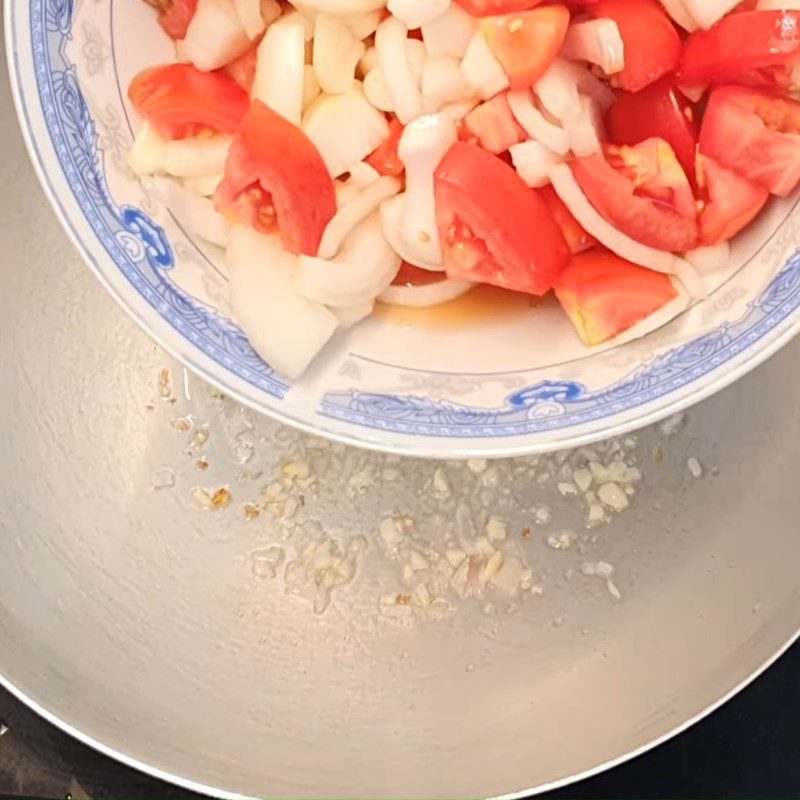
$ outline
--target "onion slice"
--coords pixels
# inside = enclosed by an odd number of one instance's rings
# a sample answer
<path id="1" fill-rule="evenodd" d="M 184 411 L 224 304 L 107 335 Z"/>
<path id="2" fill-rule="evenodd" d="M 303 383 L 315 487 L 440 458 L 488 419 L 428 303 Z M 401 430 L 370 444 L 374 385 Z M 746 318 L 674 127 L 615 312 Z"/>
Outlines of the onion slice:
<path id="1" fill-rule="evenodd" d="M 391 305 L 420 308 L 433 306 L 448 302 L 462 296 L 476 285 L 466 280 L 445 278 L 443 280 L 417 286 L 394 284 L 387 287 L 378 297 L 378 301 Z"/>

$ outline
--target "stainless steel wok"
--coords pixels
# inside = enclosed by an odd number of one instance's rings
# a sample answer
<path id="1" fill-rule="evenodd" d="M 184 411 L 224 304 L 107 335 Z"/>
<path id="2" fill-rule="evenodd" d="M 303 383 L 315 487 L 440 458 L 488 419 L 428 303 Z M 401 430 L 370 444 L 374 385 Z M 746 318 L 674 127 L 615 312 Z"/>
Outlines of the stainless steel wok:
<path id="1" fill-rule="evenodd" d="M 326 613 L 314 614 L 308 602 L 285 593 L 283 583 L 254 575 L 252 552 L 292 537 L 291 526 L 266 514 L 247 520 L 226 444 L 206 388 L 192 380 L 184 397 L 181 370 L 132 325 L 80 263 L 47 208 L 22 149 L 5 81 L 0 96 L 4 135 L 0 154 L 2 287 L 0 294 L 0 673 L 3 683 L 56 723 L 102 750 L 161 777 L 216 794 L 282 797 L 487 796 L 520 793 L 575 779 L 634 755 L 692 722 L 738 689 L 795 638 L 800 624 L 797 464 L 800 448 L 798 346 L 791 346 L 741 383 L 692 412 L 687 427 L 667 441 L 658 428 L 639 437 L 646 479 L 630 510 L 568 552 L 548 548 L 538 529 L 526 545 L 546 588 L 542 597 L 507 608 L 467 602 L 445 621 L 400 626 L 379 616 L 375 598 L 394 565 L 369 555 L 377 520 L 383 512 L 412 511 L 414 494 L 430 476 L 430 465 L 403 463 L 403 481 L 389 481 L 364 498 L 348 498 L 336 475 L 323 476 L 329 498 L 318 501 L 319 523 L 343 536 L 362 534 L 369 545 L 355 581 L 337 591 Z M 209 426 L 208 473 L 201 473 L 174 425 L 180 414 L 195 413 L 201 397 Z M 259 451 L 277 459 L 303 446 L 302 440 L 265 421 L 255 421 Z M 586 557 L 613 562 L 622 602 L 579 569 Z M 192 487 L 230 482 L 234 502 L 216 513 L 202 509 Z M 180 400 L 173 409 L 157 384 L 165 367 Z M 705 467 L 697 479 L 686 466 L 692 455 Z M 649 458 L 661 442 L 664 460 Z M 223 403 L 216 415 L 235 413 Z"/>

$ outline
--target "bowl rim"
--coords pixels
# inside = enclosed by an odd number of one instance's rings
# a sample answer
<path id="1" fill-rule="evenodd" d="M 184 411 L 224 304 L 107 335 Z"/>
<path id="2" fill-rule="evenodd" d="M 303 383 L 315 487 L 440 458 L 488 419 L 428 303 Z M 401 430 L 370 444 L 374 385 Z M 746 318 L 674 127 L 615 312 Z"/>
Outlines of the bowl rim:
<path id="1" fill-rule="evenodd" d="M 6 50 L 12 96 L 26 147 L 41 186 L 61 225 L 80 254 L 112 297 L 150 337 L 179 361 L 221 391 L 245 405 L 306 432 L 367 449 L 425 458 L 502 458 L 576 447 L 614 436 L 619 436 L 671 416 L 723 389 L 770 357 L 800 331 L 800 313 L 798 306 L 728 358 L 683 385 L 619 411 L 613 411 L 594 420 L 544 431 L 473 436 L 443 435 L 422 430 L 410 431 L 357 420 L 357 416 L 326 400 L 314 414 L 299 417 L 281 395 L 268 392 L 240 376 L 192 343 L 136 291 L 95 235 L 89 245 L 74 227 L 74 217 L 85 223 L 85 212 L 75 197 L 68 197 L 65 204 L 51 174 L 52 168 L 36 141 L 44 133 L 48 148 L 55 146 L 46 128 L 39 132 L 40 122 L 31 118 L 23 92 L 23 70 L 16 56 L 18 43 L 14 14 L 19 1 L 11 0 L 4 5 Z M 686 347 L 694 339 L 675 348 Z M 67 178 L 57 173 L 58 180 Z"/>

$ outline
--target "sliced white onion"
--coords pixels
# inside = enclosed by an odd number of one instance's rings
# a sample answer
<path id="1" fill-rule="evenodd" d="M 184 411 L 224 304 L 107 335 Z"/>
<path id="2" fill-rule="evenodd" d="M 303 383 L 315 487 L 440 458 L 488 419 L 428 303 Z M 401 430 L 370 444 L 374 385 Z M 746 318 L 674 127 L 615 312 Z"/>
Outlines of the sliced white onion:
<path id="1" fill-rule="evenodd" d="M 388 176 L 384 176 L 362 190 L 351 200 L 339 208 L 326 227 L 320 242 L 317 255 L 323 259 L 331 259 L 335 257 L 347 237 L 362 221 L 376 210 L 383 201 L 395 195 L 400 191 L 401 185 L 398 179 Z"/>
<path id="2" fill-rule="evenodd" d="M 352 306 L 333 308 L 330 309 L 337 318 L 339 325 L 342 329 L 348 329 L 354 326 L 359 322 L 368 317 L 373 313 L 374 307 L 374 302 Z"/>
<path id="3" fill-rule="evenodd" d="M 362 58 L 359 61 L 356 72 L 357 76 L 364 78 L 363 77 L 373 70 L 378 68 L 378 61 L 377 52 L 374 46 L 368 46 Z"/>
<path id="4" fill-rule="evenodd" d="M 561 58 L 556 58 L 545 73 L 536 83 L 533 88 L 544 109 L 554 117 L 563 122 L 580 116 L 581 110 L 576 74 L 570 63 Z"/>
<path id="5" fill-rule="evenodd" d="M 381 11 L 377 9 L 369 11 L 344 15 L 343 14 L 342 19 L 356 38 L 362 41 L 373 34 L 381 20 Z"/>
<path id="6" fill-rule="evenodd" d="M 563 43 L 561 54 L 565 59 L 585 61 L 598 66 L 608 75 L 618 73 L 625 67 L 625 48 L 617 23 L 611 19 L 598 18 L 581 22 L 577 22 L 570 25 Z"/>
<path id="7" fill-rule="evenodd" d="M 410 29 L 416 29 L 442 15 L 450 6 L 452 0 L 388 0 L 387 7 L 390 12 Z"/>
<path id="8" fill-rule="evenodd" d="M 304 42 L 311 42 L 313 38 L 315 13 L 311 13 L 305 10 L 300 11 L 299 7 L 290 10 L 283 14 L 274 24 L 275 26 L 292 25 L 299 25 L 303 30 L 303 36 Z"/>
<path id="9" fill-rule="evenodd" d="M 425 62 L 422 78 L 422 92 L 425 97 L 431 99 L 438 108 L 448 104 L 462 101 L 472 96 L 473 92 L 465 80 L 461 70 L 459 60 L 450 56 L 429 57 Z"/>
<path id="10" fill-rule="evenodd" d="M 457 122 L 464 118 L 479 102 L 477 98 L 470 98 L 470 99 L 444 105 L 440 108 L 438 113 L 442 114 L 452 121 Z"/>
<path id="11" fill-rule="evenodd" d="M 349 168 L 350 177 L 349 182 L 361 190 L 379 181 L 382 178 L 379 172 L 366 162 L 360 162 L 353 165 Z"/>
<path id="12" fill-rule="evenodd" d="M 606 83 L 597 78 L 588 68 L 573 62 L 566 62 L 566 68 L 572 72 L 578 92 L 593 99 L 602 113 L 605 114 L 616 101 L 617 97 L 613 89 Z"/>
<path id="13" fill-rule="evenodd" d="M 697 272 L 707 293 L 714 292 L 731 275 L 732 271 L 739 268 L 739 264 L 731 264 L 731 248 L 728 240 L 713 246 L 699 248 L 684 254 L 684 258 Z"/>
<path id="14" fill-rule="evenodd" d="M 303 0 L 302 4 L 298 2 L 292 4 L 317 12 L 339 15 L 359 14 L 382 9 L 386 4 L 386 0 Z"/>
<path id="15" fill-rule="evenodd" d="M 515 169 L 526 184 L 532 187 L 540 187 L 550 183 L 549 171 L 551 167 L 563 161 L 562 157 L 554 153 L 539 142 L 532 140 L 513 145 L 509 149 Z"/>
<path id="16" fill-rule="evenodd" d="M 661 4 L 675 23 L 690 33 L 698 28 L 698 24 L 687 10 L 685 4 L 685 0 L 660 0 Z"/>
<path id="17" fill-rule="evenodd" d="M 708 88 L 707 86 L 692 87 L 678 86 L 680 92 L 688 99 L 695 104 L 700 101 Z"/>
<path id="18" fill-rule="evenodd" d="M 298 257 L 297 289 L 306 297 L 332 307 L 351 307 L 370 303 L 392 282 L 401 264 L 401 259 L 391 248 L 382 233 L 378 213 L 373 213 L 351 231 L 335 260 L 302 255 Z"/>
<path id="19" fill-rule="evenodd" d="M 471 282 L 459 279 L 446 279 L 418 286 L 398 285 L 390 284 L 378 297 L 379 301 L 390 305 L 421 308 L 434 306 L 451 301 L 463 295 L 473 288 L 475 284 Z"/>
<path id="20" fill-rule="evenodd" d="M 318 82 L 315 70 L 313 66 L 306 64 L 303 69 L 304 80 L 303 85 L 303 109 L 304 111 L 321 95 L 321 88 Z"/>
<path id="21" fill-rule="evenodd" d="M 351 166 L 361 161 L 389 137 L 389 127 L 386 118 L 368 102 L 358 85 L 353 89 L 340 95 L 323 95 L 310 106 L 303 119 L 302 127 L 319 151 L 333 177 L 337 177 L 348 171 Z"/>
<path id="22" fill-rule="evenodd" d="M 740 3 L 740 0 L 684 0 L 683 4 L 686 10 L 700 27 L 707 29 L 711 27 Z"/>
<path id="23" fill-rule="evenodd" d="M 481 32 L 477 29 L 472 36 L 468 47 L 461 64 L 462 72 L 467 83 L 481 98 L 488 99 L 509 87 L 509 80 L 499 61 L 495 57 Z"/>
<path id="24" fill-rule="evenodd" d="M 383 78 L 395 109 L 397 116 L 402 123 L 406 124 L 422 114 L 423 106 L 419 83 L 413 73 L 406 44 L 409 29 L 398 19 L 391 17 L 385 20 L 378 26 L 375 36 L 375 45 Z"/>
<path id="25" fill-rule="evenodd" d="M 193 193 L 205 197 L 212 197 L 223 178 L 222 172 L 198 177 L 190 178 L 184 178 L 182 182 L 184 188 Z"/>
<path id="26" fill-rule="evenodd" d="M 235 318 L 255 350 L 281 375 L 289 379 L 298 378 L 335 332 L 338 324 L 336 316 L 323 305 L 304 298 L 295 289 L 296 258 L 282 250 L 278 236 L 265 236 L 248 227 L 232 226 L 227 251 L 231 307 Z"/>
<path id="27" fill-rule="evenodd" d="M 434 272 L 444 272 L 444 267 L 441 262 L 433 263 L 417 258 L 415 251 L 408 246 L 402 234 L 402 223 L 404 210 L 405 194 L 401 194 L 382 203 L 380 207 L 380 214 L 382 229 L 385 237 L 395 252 L 405 261 L 419 268 Z"/>
<path id="28" fill-rule="evenodd" d="M 559 155 L 566 155 L 570 148 L 569 140 L 565 131 L 560 127 L 549 122 L 536 107 L 531 94 L 529 90 L 509 91 L 507 97 L 512 113 L 520 125 L 531 138 L 539 142 L 553 152 Z"/>
<path id="29" fill-rule="evenodd" d="M 136 136 L 127 156 L 127 163 L 130 169 L 137 175 L 155 175 L 162 174 L 165 170 L 166 141 L 146 120 Z"/>
<path id="30" fill-rule="evenodd" d="M 579 101 L 581 110 L 579 116 L 564 121 L 564 128 L 570 143 L 570 148 L 575 155 L 579 157 L 600 153 L 602 149 L 603 131 L 603 121 L 602 116 L 594 100 L 584 95 L 579 95 Z"/>
<path id="31" fill-rule="evenodd" d="M 250 45 L 251 41 L 240 20 L 232 0 L 199 0 L 194 14 L 187 28 L 186 35 L 181 44 L 181 54 L 200 70 L 208 71 L 222 67 L 244 53 Z"/>
<path id="32" fill-rule="evenodd" d="M 340 18 L 325 14 L 318 14 L 315 23 L 313 46 L 313 65 L 316 72 L 318 82 L 323 91 L 333 94 L 345 92 L 353 87 L 356 66 L 366 49 L 365 44 L 355 37 L 349 27 Z"/>
<path id="33" fill-rule="evenodd" d="M 246 34 L 251 41 L 262 33 L 265 29 L 266 25 L 261 13 L 261 0 L 233 0 L 234 6 L 240 22 Z"/>
<path id="34" fill-rule="evenodd" d="M 144 186 L 171 211 L 181 226 L 203 239 L 221 247 L 226 247 L 230 227 L 223 215 L 216 211 L 212 200 L 189 191 L 179 183 L 171 179 L 160 177 L 145 179 Z"/>
<path id="35" fill-rule="evenodd" d="M 276 24 L 270 26 L 258 47 L 255 75 L 251 91 L 252 99 L 259 100 L 294 124 L 300 124 L 302 115 L 304 92 L 305 42 L 303 26 L 297 24 Z"/>
<path id="36" fill-rule="evenodd" d="M 380 67 L 376 67 L 366 74 L 363 83 L 363 91 L 366 98 L 372 106 L 381 111 L 388 112 L 393 112 L 395 107 L 393 98 L 389 91 L 383 76 L 383 73 Z"/>
<path id="37" fill-rule="evenodd" d="M 441 245 L 436 222 L 436 207 L 434 195 L 434 172 L 439 163 L 450 148 L 458 139 L 458 132 L 454 122 L 445 115 L 437 114 L 419 117 L 405 126 L 398 145 L 398 155 L 405 167 L 406 187 L 401 233 L 408 247 L 415 255 L 416 259 L 435 264 L 442 261 Z"/>
<path id="38" fill-rule="evenodd" d="M 189 137 L 184 139 L 172 140 L 166 143 L 164 151 L 164 170 L 171 175 L 183 178 L 196 178 L 223 172 L 232 138 L 228 136 L 216 135 L 207 138 Z"/>
<path id="39" fill-rule="evenodd" d="M 446 11 L 434 19 L 422 25 L 421 29 L 424 45 L 429 56 L 450 56 L 461 60 L 466 53 L 473 35 L 477 27 L 477 21 L 454 1 Z"/>

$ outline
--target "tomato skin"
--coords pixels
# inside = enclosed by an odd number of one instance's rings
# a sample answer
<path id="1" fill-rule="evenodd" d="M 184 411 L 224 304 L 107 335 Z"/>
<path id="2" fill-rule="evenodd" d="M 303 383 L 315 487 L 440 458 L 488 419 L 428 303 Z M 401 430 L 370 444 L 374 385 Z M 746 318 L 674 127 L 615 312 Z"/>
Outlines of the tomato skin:
<path id="1" fill-rule="evenodd" d="M 631 263 L 606 250 L 593 249 L 573 257 L 559 277 L 555 286 L 556 297 L 569 316 L 584 343 L 590 346 L 597 345 L 630 328 L 677 297 L 677 293 L 668 276 Z"/>
<path id="2" fill-rule="evenodd" d="M 657 0 L 599 0 L 590 7 L 594 18 L 611 18 L 617 23 L 625 48 L 625 68 L 611 77 L 611 83 L 631 92 L 639 91 L 675 69 L 680 61 L 682 45 L 679 35 L 672 22 Z"/>
<path id="3" fill-rule="evenodd" d="M 700 202 L 701 208 L 699 215 L 700 237 L 702 246 L 712 246 L 728 240 L 745 228 L 760 212 L 769 198 L 768 192 L 745 178 L 724 167 L 714 160 L 705 156 L 698 155 L 698 174 L 702 198 Z"/>
<path id="4" fill-rule="evenodd" d="M 134 77 L 128 89 L 128 96 L 135 109 L 166 139 L 179 139 L 205 131 L 227 134 L 235 132 L 247 112 L 250 102 L 247 93 L 222 71 L 202 72 L 192 65 L 178 63 L 147 68 Z"/>
<path id="5" fill-rule="evenodd" d="M 698 140 L 698 129 L 696 113 L 691 103 L 675 88 L 671 77 L 665 77 L 636 93 L 620 92 L 615 103 L 608 111 L 605 120 L 606 130 L 609 141 L 616 145 L 636 145 L 652 137 L 660 138 L 670 145 L 692 185 L 696 183 L 695 168 Z"/>
<path id="6" fill-rule="evenodd" d="M 633 182 L 615 169 L 599 154 L 573 160 L 570 165 L 575 179 L 591 204 L 607 221 L 619 230 L 637 241 L 660 250 L 673 252 L 690 250 L 698 246 L 699 232 L 695 217 L 682 214 L 671 203 L 638 194 Z"/>
<path id="7" fill-rule="evenodd" d="M 189 24 L 196 10 L 198 0 L 166 0 L 163 4 L 159 3 L 159 10 L 158 22 L 167 35 L 174 40 L 184 39 Z"/>
<path id="8" fill-rule="evenodd" d="M 499 16 L 487 17 L 481 20 L 479 27 L 493 53 L 505 71 L 512 90 L 528 88 L 541 78 L 553 62 L 561 47 L 569 24 L 570 14 L 565 5 L 544 5 L 531 10 Z"/>
<path id="9" fill-rule="evenodd" d="M 712 92 L 703 119 L 700 136 L 700 152 L 774 194 L 781 196 L 789 196 L 800 183 L 800 102 L 758 90 L 739 87 L 719 87 Z"/>
<path id="10" fill-rule="evenodd" d="M 384 142 L 364 159 L 372 167 L 383 176 L 399 177 L 404 171 L 404 165 L 398 154 L 398 145 L 404 129 L 403 125 L 395 115 L 389 122 L 389 136 Z"/>
<path id="11" fill-rule="evenodd" d="M 511 111 L 506 94 L 502 92 L 471 110 L 463 119 L 463 124 L 460 128 L 460 138 L 468 142 L 474 137 L 482 147 L 492 153 L 497 154 L 503 153 L 511 146 L 525 140 L 527 136 L 516 120 Z"/>
<path id="12" fill-rule="evenodd" d="M 790 79 L 790 64 L 800 58 L 800 11 L 747 11 L 727 15 L 709 30 L 698 30 L 689 37 L 685 44 L 679 70 L 680 85 L 693 86 L 733 83 L 764 88 L 787 87 Z"/>
<path id="13" fill-rule="evenodd" d="M 514 13 L 528 10 L 540 4 L 543 0 L 454 0 L 457 4 L 474 17 L 478 18 L 496 15 Z"/>
<path id="14" fill-rule="evenodd" d="M 228 64 L 222 69 L 241 87 L 249 94 L 254 81 L 256 66 L 258 45 L 262 37 L 259 37 L 248 50 Z"/>
<path id="15" fill-rule="evenodd" d="M 438 225 L 443 247 L 447 275 L 539 295 L 544 294 L 552 288 L 554 281 L 569 258 L 569 249 L 560 228 L 543 200 L 522 181 L 512 167 L 474 144 L 455 142 L 436 169 L 434 182 Z"/>
<path id="16" fill-rule="evenodd" d="M 215 194 L 215 205 L 221 213 L 264 231 L 271 231 L 273 218 L 277 223 L 283 248 L 290 253 L 316 255 L 324 229 L 337 210 L 333 181 L 319 153 L 301 129 L 259 101 L 254 101 L 232 143 L 223 180 Z"/>
<path id="17" fill-rule="evenodd" d="M 582 227 L 569 210 L 550 184 L 535 190 L 547 205 L 563 233 L 572 254 L 583 252 L 597 244 L 597 240 Z"/>

